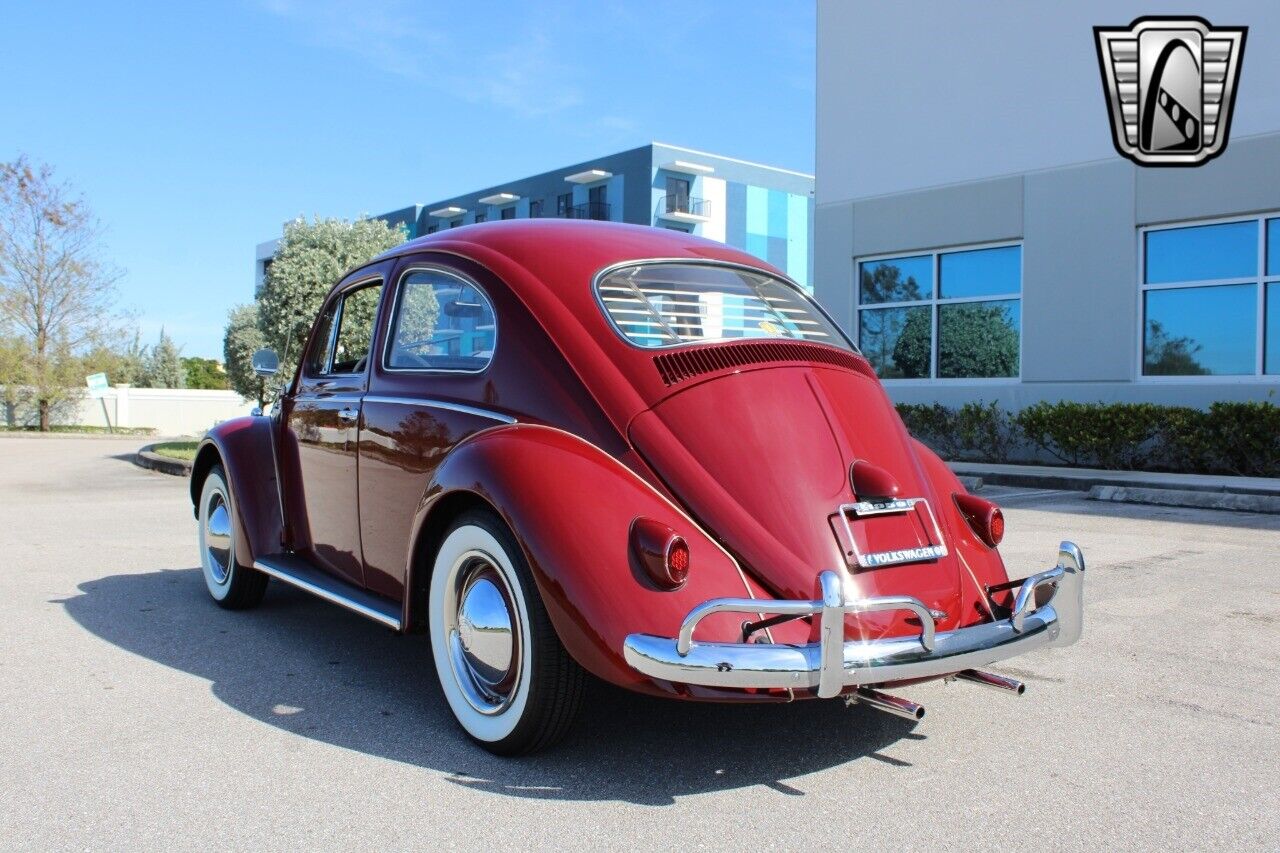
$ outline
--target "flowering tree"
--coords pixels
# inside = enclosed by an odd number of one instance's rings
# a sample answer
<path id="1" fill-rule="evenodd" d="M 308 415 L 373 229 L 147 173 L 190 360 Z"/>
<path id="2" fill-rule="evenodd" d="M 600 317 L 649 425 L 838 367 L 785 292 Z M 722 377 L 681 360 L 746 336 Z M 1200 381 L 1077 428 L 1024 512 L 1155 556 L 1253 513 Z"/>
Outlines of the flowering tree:
<path id="1" fill-rule="evenodd" d="M 312 222 L 298 220 L 286 225 L 279 250 L 271 264 L 257 301 L 258 326 L 263 336 L 263 345 L 274 349 L 280 357 L 279 381 L 287 382 L 292 376 L 310 328 L 329 290 L 346 271 L 403 242 L 407 234 L 401 226 L 393 227 L 382 221 L 368 219 L 351 222 L 335 219 L 317 219 Z M 229 371 L 232 358 L 228 352 Z"/>

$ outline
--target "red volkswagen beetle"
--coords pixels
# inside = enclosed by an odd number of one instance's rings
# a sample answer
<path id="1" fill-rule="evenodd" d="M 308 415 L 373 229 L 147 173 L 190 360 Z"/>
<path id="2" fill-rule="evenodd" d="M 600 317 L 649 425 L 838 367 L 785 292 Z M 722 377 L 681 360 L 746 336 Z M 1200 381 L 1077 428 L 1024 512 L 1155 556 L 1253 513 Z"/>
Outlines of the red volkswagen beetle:
<path id="1" fill-rule="evenodd" d="M 586 672 L 629 689 L 682 699 L 750 702 L 842 697 L 918 720 L 924 709 L 878 689 L 954 676 L 1021 694 L 1022 684 L 974 669 L 1042 646 L 1071 644 L 1081 635 L 1083 559 L 1074 544 L 1062 543 L 1053 567 L 1010 581 L 997 549 L 1005 523 L 996 505 L 969 494 L 939 458 L 909 436 L 868 363 L 829 317 L 793 281 L 752 255 L 675 231 L 593 222 L 534 220 L 461 227 L 409 242 L 349 273 L 330 293 L 274 415 L 241 418 L 216 427 L 199 447 L 191 481 L 204 577 L 211 596 L 225 608 L 246 608 L 259 603 L 270 577 L 292 584 L 403 633 L 427 633 L 443 693 L 465 732 L 493 753 L 511 754 L 544 748 L 564 733 L 578 709 Z"/>

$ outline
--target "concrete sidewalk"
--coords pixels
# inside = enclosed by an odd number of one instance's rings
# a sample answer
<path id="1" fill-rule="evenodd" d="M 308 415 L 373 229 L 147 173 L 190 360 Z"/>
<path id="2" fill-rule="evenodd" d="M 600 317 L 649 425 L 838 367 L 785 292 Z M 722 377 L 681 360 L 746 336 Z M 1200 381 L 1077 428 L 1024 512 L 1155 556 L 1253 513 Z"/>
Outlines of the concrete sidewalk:
<path id="1" fill-rule="evenodd" d="M 1280 479 L 1270 478 L 1127 471 L 1050 466 L 960 462 L 949 462 L 950 466 L 960 477 L 978 477 L 986 484 L 1089 491 L 1097 485 L 1138 489 L 1165 489 L 1182 491 L 1258 495 L 1280 498 Z"/>

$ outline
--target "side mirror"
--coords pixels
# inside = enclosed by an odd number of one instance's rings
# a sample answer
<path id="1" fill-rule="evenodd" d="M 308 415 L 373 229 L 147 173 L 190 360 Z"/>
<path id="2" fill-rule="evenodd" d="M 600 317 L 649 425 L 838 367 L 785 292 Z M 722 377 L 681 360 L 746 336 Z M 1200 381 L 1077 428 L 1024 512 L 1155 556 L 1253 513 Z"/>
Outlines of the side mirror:
<path id="1" fill-rule="evenodd" d="M 279 368 L 279 359 L 276 353 L 270 349 L 261 349 L 253 353 L 251 360 L 252 368 L 256 376 L 267 377 L 275 375 Z"/>

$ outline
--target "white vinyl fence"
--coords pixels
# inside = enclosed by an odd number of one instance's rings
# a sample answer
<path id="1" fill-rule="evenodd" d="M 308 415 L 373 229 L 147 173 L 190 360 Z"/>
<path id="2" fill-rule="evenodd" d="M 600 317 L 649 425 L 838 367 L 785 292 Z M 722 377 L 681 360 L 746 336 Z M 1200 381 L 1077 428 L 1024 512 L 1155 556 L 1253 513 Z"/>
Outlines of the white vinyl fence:
<path id="1" fill-rule="evenodd" d="M 140 388 L 118 385 L 108 390 L 102 401 L 83 393 L 76 399 L 59 404 L 53 412 L 53 422 L 58 425 L 106 426 L 102 402 L 113 427 L 145 427 L 155 429 L 160 436 L 198 436 L 219 422 L 249 413 L 255 404 L 233 391 L 184 389 Z M 33 403 L 4 412 L 4 422 L 10 425 L 35 425 L 38 420 Z"/>

